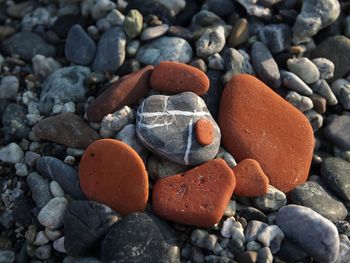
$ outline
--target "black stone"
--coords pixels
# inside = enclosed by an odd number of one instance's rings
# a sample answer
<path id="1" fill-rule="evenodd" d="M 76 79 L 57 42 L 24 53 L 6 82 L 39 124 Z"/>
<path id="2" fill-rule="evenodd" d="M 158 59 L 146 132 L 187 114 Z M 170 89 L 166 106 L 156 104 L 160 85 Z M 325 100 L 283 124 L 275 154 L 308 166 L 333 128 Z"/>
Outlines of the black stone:
<path id="1" fill-rule="evenodd" d="M 62 15 L 64 16 L 59 16 L 58 18 L 55 22 L 52 27 L 52 30 L 61 37 L 64 38 L 66 37 L 69 31 L 72 26 L 77 24 L 83 27 L 84 28 L 87 24 L 86 18 L 82 17 L 83 16 L 71 15 Z"/>
<path id="2" fill-rule="evenodd" d="M 243 217 L 248 221 L 255 220 L 260 221 L 266 223 L 267 223 L 267 217 L 264 213 L 257 209 L 252 207 L 245 207 L 239 211 L 239 215 L 242 217 Z"/>
<path id="3" fill-rule="evenodd" d="M 140 64 L 137 60 L 133 59 L 128 59 L 121 65 L 116 74 L 120 77 L 124 76 L 125 75 L 129 74 L 136 71 L 140 69 Z"/>
<path id="4" fill-rule="evenodd" d="M 174 23 L 181 26 L 186 26 L 186 27 L 190 24 L 193 17 L 200 9 L 200 6 L 197 0 L 186 0 L 186 7 L 180 11 L 181 12 L 177 15 Z"/>
<path id="5" fill-rule="evenodd" d="M 217 120 L 219 110 L 221 95 L 223 90 L 223 86 L 221 80 L 222 73 L 220 71 L 212 70 L 207 70 L 207 75 L 210 81 L 210 87 L 207 93 L 204 95 L 202 97 L 206 104 L 208 108 L 208 109 L 215 120 Z"/>
<path id="6" fill-rule="evenodd" d="M 301 262 L 310 262 L 310 260 L 307 254 L 294 242 L 286 238 L 282 241 L 280 248 L 276 255 L 281 259 L 288 263 Z"/>
<path id="7" fill-rule="evenodd" d="M 27 227 L 32 224 L 32 222 L 34 215 L 32 211 L 34 207 L 33 201 L 28 197 L 22 194 L 17 198 L 15 199 L 14 203 L 13 214 L 14 220 L 15 222 Z"/>
<path id="8" fill-rule="evenodd" d="M 350 116 L 344 115 L 343 115 L 333 119 L 325 128 L 323 132 L 326 139 L 335 144 L 336 146 L 345 150 L 350 150 Z"/>

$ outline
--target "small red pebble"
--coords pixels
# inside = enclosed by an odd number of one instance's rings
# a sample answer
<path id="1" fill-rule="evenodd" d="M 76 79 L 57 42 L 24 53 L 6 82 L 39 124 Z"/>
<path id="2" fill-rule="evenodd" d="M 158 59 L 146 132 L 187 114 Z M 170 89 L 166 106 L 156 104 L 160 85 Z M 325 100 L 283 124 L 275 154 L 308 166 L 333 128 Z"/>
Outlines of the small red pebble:
<path id="1" fill-rule="evenodd" d="M 156 182 L 153 189 L 153 208 L 155 213 L 164 218 L 179 223 L 189 225 L 194 225 L 198 227 L 210 227 L 220 221 L 231 197 L 235 187 L 235 177 L 232 171 L 223 159 L 216 159 L 207 162 L 197 167 L 182 174 L 167 177 Z"/>
<path id="2" fill-rule="evenodd" d="M 213 125 L 210 120 L 203 118 L 202 118 L 198 120 L 195 125 L 195 131 L 196 137 L 198 141 L 201 145 L 209 145 L 213 142 L 214 134 L 214 129 Z"/>
<path id="3" fill-rule="evenodd" d="M 210 83 L 208 78 L 205 73 L 195 67 L 191 66 L 181 63 L 168 61 L 164 61 L 159 63 L 154 69 L 151 76 L 150 83 L 152 88 L 157 90 L 166 92 L 172 94 L 174 94 L 188 91 L 196 93 L 198 95 L 203 95 L 208 91 Z"/>
<path id="4" fill-rule="evenodd" d="M 245 159 L 232 169 L 235 175 L 236 179 L 236 183 L 235 194 L 239 196 L 244 196 L 248 197 L 261 196 L 265 195 L 268 191 L 269 182 L 268 178 L 262 170 L 258 162 L 252 159 Z"/>

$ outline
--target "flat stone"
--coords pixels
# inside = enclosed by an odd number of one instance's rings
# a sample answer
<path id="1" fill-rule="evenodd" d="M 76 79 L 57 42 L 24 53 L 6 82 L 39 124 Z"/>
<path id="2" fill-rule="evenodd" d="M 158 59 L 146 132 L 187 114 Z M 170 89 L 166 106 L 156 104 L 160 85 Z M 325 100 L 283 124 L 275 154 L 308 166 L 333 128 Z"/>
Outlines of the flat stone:
<path id="1" fill-rule="evenodd" d="M 286 236 L 286 237 L 296 241 L 299 246 L 302 247 L 305 252 L 315 260 L 323 263 L 335 261 L 338 255 L 339 249 L 339 237 L 337 229 L 330 221 L 311 209 L 306 207 L 295 205 L 288 205 L 281 208 L 276 215 L 276 223 L 282 230 Z"/>
<path id="2" fill-rule="evenodd" d="M 303 58 L 292 58 L 287 60 L 287 65 L 289 70 L 301 78 L 306 84 L 310 84 L 316 82 L 320 77 L 320 73 L 316 65 L 307 58 L 305 57 L 301 57 Z"/>
<path id="3" fill-rule="evenodd" d="M 338 104 L 338 101 L 336 97 L 330 87 L 327 81 L 323 79 L 316 81 L 315 83 L 311 85 L 311 87 L 313 91 L 314 92 L 325 98 L 328 105 L 334 105 Z"/>
<path id="4" fill-rule="evenodd" d="M 154 66 L 147 66 L 142 69 L 125 76 L 113 83 L 90 104 L 87 110 L 87 116 L 90 121 L 99 122 L 103 119 L 103 117 L 120 109 L 124 106 L 129 106 L 137 102 L 146 95 L 149 89 L 149 80 Z"/>
<path id="5" fill-rule="evenodd" d="M 285 194 L 277 189 L 270 185 L 269 184 L 267 193 L 261 196 L 256 197 L 252 200 L 256 208 L 257 208 L 262 211 L 267 212 L 271 212 L 279 210 L 282 207 L 287 204 L 287 198 Z"/>
<path id="6" fill-rule="evenodd" d="M 62 197 L 56 197 L 52 199 L 40 210 L 40 211 L 38 215 L 38 221 L 44 226 L 52 230 L 55 230 L 59 228 L 63 225 L 63 221 L 64 213 L 65 213 L 68 206 L 68 202 L 66 198 Z"/>
<path id="7" fill-rule="evenodd" d="M 303 95 L 309 96 L 313 94 L 313 90 L 302 80 L 295 74 L 291 72 L 283 70 L 280 71 L 282 80 L 282 85 L 288 89 L 293 90 Z"/>
<path id="8" fill-rule="evenodd" d="M 46 140 L 52 141 L 69 147 L 76 148 L 85 148 L 93 142 L 99 139 L 99 135 L 91 128 L 77 115 L 73 113 L 64 113 L 57 115 L 43 119 L 36 124 L 33 129 L 36 137 L 41 139 Z"/>
<path id="9" fill-rule="evenodd" d="M 232 171 L 222 159 L 215 159 L 184 173 L 168 177 L 157 181 L 153 189 L 153 208 L 156 214 L 168 220 L 188 225 L 194 225 L 198 227 L 210 227 L 217 223 L 222 217 L 230 199 L 235 187 L 235 178 Z"/>
<path id="10" fill-rule="evenodd" d="M 154 95 L 149 97 L 144 100 L 138 109 L 136 121 L 136 128 L 137 134 L 141 142 L 151 150 L 157 154 L 176 163 L 188 165 L 197 165 L 207 161 L 213 159 L 219 150 L 221 136 L 219 128 L 211 116 L 203 100 L 195 94 L 190 92 L 184 92 L 174 96 Z M 196 138 L 194 129 L 197 120 L 203 118 L 211 122 L 214 127 L 214 138 L 212 144 L 205 146 L 201 145 Z"/>
<path id="11" fill-rule="evenodd" d="M 313 153 L 314 143 L 313 131 L 309 122 L 302 113 L 279 96 L 263 83 L 254 77 L 249 75 L 242 74 L 236 76 L 226 85 L 222 96 L 219 117 L 219 123 L 223 136 L 223 144 L 228 151 L 239 160 L 253 158 L 258 161 L 262 169 L 268 177 L 271 185 L 284 192 L 289 192 L 297 185 L 305 182 L 308 176 L 310 166 Z"/>
<path id="12" fill-rule="evenodd" d="M 344 150 L 350 150 L 350 116 L 344 115 L 337 117 L 330 122 L 324 129 L 324 134 L 327 140 L 328 140 L 340 148 Z"/>
<path id="13" fill-rule="evenodd" d="M 206 119 L 204 118 L 202 118 L 197 121 L 195 125 L 195 131 L 196 137 L 198 141 L 201 145 L 209 145 L 213 142 L 214 136 L 214 128 L 212 123 Z"/>
<path id="14" fill-rule="evenodd" d="M 53 197 L 50 192 L 49 183 L 47 179 L 45 179 L 38 174 L 36 173 L 30 173 L 27 178 L 27 182 L 28 186 L 32 192 L 32 197 L 35 203 L 39 209 L 42 209 Z"/>
<path id="15" fill-rule="evenodd" d="M 148 175 L 144 164 L 140 156 L 128 145 L 117 140 L 109 139 L 101 139 L 90 145 L 84 153 L 79 166 L 79 177 L 81 186 L 84 193 L 89 200 L 93 200 L 107 205 L 120 214 L 125 215 L 138 211 L 143 211 L 146 206 L 148 198 Z"/>
<path id="16" fill-rule="evenodd" d="M 151 27 L 149 27 L 144 30 L 143 31 L 141 35 L 141 40 L 143 41 L 147 41 L 160 37 L 165 34 L 166 34 L 169 29 L 169 26 L 166 24 L 160 24 L 162 25 Z"/>
<path id="17" fill-rule="evenodd" d="M 289 25 L 287 24 L 270 24 L 261 28 L 258 32 L 258 34 L 259 40 L 263 42 L 268 48 L 272 53 L 278 53 L 283 51 L 291 45 L 292 35 L 292 31 Z"/>

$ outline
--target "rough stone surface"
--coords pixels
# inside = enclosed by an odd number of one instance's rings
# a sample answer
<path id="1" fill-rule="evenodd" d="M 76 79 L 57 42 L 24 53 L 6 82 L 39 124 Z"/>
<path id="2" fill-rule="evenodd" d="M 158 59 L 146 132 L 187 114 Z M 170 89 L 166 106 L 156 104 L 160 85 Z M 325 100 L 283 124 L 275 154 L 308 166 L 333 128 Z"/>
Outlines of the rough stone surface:
<path id="1" fill-rule="evenodd" d="M 340 148 L 344 150 L 350 150 L 350 116 L 344 115 L 337 117 L 330 122 L 325 128 L 323 132 L 325 136 L 328 140 L 336 145 Z"/>
<path id="2" fill-rule="evenodd" d="M 308 96 L 313 94 L 313 90 L 302 80 L 295 74 L 291 72 L 283 70 L 280 71 L 281 75 L 282 81 L 283 86 L 287 88 L 295 91 L 299 93 L 299 94 L 306 95 Z"/>
<path id="3" fill-rule="evenodd" d="M 262 41 L 268 48 L 272 53 L 278 53 L 283 51 L 288 47 L 291 45 L 292 35 L 292 31 L 289 25 L 285 24 L 271 24 L 263 27 L 258 31 L 258 36 L 260 41 Z"/>
<path id="4" fill-rule="evenodd" d="M 286 195 L 282 192 L 270 185 L 268 188 L 268 192 L 265 195 L 257 197 L 253 199 L 253 202 L 258 209 L 265 212 L 269 212 L 276 211 L 285 205 L 286 205 L 287 201 Z"/>

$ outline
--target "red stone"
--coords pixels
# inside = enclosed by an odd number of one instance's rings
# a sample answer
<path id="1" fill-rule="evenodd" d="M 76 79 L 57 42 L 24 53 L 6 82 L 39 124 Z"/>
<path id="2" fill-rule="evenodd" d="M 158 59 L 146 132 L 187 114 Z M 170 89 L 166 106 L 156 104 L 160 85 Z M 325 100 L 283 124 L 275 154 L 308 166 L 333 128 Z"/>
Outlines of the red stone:
<path id="1" fill-rule="evenodd" d="M 165 61 L 159 63 L 154 69 L 151 78 L 150 82 L 153 89 L 166 92 L 172 94 L 174 94 L 188 91 L 196 93 L 198 95 L 203 95 L 208 91 L 209 87 L 209 80 L 205 73 L 195 67 L 180 63 L 176 62 Z"/>
<path id="2" fill-rule="evenodd" d="M 203 118 L 202 118 L 198 120 L 195 125 L 195 131 L 196 137 L 198 141 L 201 145 L 209 145 L 213 142 L 214 134 L 214 127 L 211 121 L 207 119 Z"/>
<path id="3" fill-rule="evenodd" d="M 220 221 L 231 197 L 235 187 L 235 178 L 232 171 L 223 159 L 219 159 L 209 161 L 185 173 L 167 177 L 157 181 L 153 190 L 153 208 L 155 213 L 168 220 L 187 225 L 194 225 L 198 227 L 210 227 Z"/>
<path id="4" fill-rule="evenodd" d="M 131 213 L 144 210 L 148 199 L 148 177 L 146 169 L 141 158 L 131 147 L 124 143 L 117 140 L 109 139 L 103 139 L 95 142 L 88 147 L 81 160 L 79 168 L 79 176 L 81 188 L 88 199 L 93 200 L 106 205 L 110 207 L 117 212 L 123 215 L 127 215 Z"/>
<path id="5" fill-rule="evenodd" d="M 112 83 L 106 90 L 95 99 L 95 101 L 90 104 L 87 110 L 87 117 L 90 121 L 95 122 L 100 122 L 105 115 L 115 112 L 121 108 L 126 105 L 131 105 L 137 102 L 148 93 L 150 87 L 149 84 L 149 80 L 154 66 L 149 65 L 140 70 L 127 75 L 123 77 L 117 81 Z"/>
<path id="6" fill-rule="evenodd" d="M 245 159 L 232 169 L 235 175 L 236 179 L 236 183 L 235 194 L 239 196 L 244 196 L 248 197 L 261 196 L 265 195 L 268 191 L 269 182 L 268 178 L 262 170 L 258 162 L 252 159 Z"/>
<path id="7" fill-rule="evenodd" d="M 298 185 L 304 183 L 307 179 L 313 154 L 314 140 L 313 131 L 309 122 L 301 112 L 282 98 L 262 82 L 253 76 L 244 74 L 235 75 L 226 85 L 222 94 L 219 115 L 219 125 L 221 130 L 223 143 L 226 149 L 239 161 L 250 158 L 258 161 L 262 169 L 268 177 L 271 185 L 284 192 L 288 192 Z"/>

